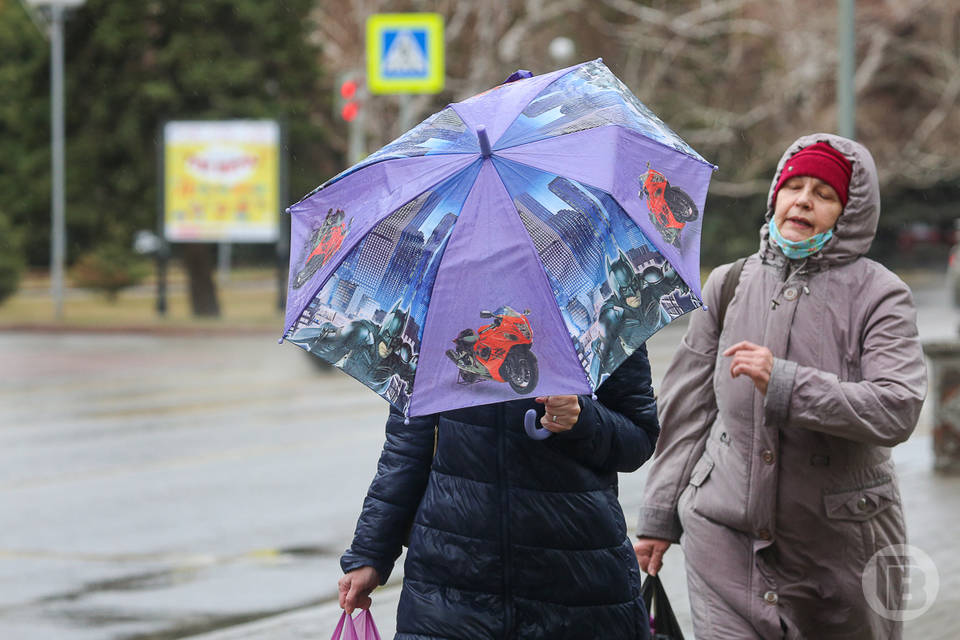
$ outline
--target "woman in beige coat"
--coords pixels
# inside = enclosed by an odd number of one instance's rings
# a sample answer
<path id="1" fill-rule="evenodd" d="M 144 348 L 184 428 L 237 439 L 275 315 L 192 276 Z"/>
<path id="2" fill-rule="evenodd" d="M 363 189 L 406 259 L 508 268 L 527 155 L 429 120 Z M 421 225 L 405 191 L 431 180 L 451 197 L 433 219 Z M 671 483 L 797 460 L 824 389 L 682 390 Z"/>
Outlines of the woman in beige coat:
<path id="1" fill-rule="evenodd" d="M 668 545 L 679 540 L 683 547 L 697 640 L 762 638 L 857 639 L 901 638 L 900 624 L 889 614 L 904 604 L 900 572 L 885 572 L 879 591 L 867 598 L 860 578 L 874 553 L 907 540 L 890 447 L 906 440 L 915 427 L 926 389 L 926 376 L 910 290 L 899 278 L 865 255 L 875 235 L 880 209 L 877 173 L 870 153 L 857 142 L 824 133 L 797 139 L 781 158 L 771 189 L 759 252 L 747 258 L 722 323 L 718 316 L 722 285 L 731 265 L 716 268 L 704 286 L 705 309 L 693 314 L 685 337 L 664 378 L 659 403 L 662 432 L 648 479 L 635 548 L 642 569 L 656 574 Z"/>

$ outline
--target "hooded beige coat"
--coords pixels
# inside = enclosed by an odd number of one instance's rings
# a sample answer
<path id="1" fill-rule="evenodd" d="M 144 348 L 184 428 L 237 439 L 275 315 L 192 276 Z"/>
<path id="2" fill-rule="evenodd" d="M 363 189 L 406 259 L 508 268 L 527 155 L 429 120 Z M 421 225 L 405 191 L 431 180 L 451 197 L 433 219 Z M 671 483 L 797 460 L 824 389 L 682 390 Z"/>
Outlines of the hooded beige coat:
<path id="1" fill-rule="evenodd" d="M 659 403 L 662 432 L 650 471 L 637 536 L 681 540 L 686 560 L 690 595 L 698 640 L 735 638 L 884 639 L 900 637 L 900 624 L 888 619 L 902 601 L 900 573 L 883 569 L 867 590 L 860 582 L 871 556 L 882 548 L 907 541 L 890 447 L 907 439 L 915 427 L 926 390 L 926 374 L 910 291 L 898 277 L 864 255 L 874 238 L 880 211 L 877 171 L 868 150 L 856 142 L 826 133 L 797 139 L 782 157 L 769 194 L 790 155 L 811 144 L 824 140 L 845 155 L 853 165 L 848 201 L 829 241 L 820 252 L 802 261 L 789 261 L 768 239 L 768 223 L 762 227 L 760 251 L 747 259 L 720 333 L 716 313 L 721 285 L 730 265 L 715 269 L 704 286 L 705 309 L 696 312 L 664 378 Z M 749 377 L 731 378 L 724 349 L 744 339 L 768 347 L 776 357 L 766 396 L 760 394 Z M 767 223 L 774 212 L 768 205 Z"/>

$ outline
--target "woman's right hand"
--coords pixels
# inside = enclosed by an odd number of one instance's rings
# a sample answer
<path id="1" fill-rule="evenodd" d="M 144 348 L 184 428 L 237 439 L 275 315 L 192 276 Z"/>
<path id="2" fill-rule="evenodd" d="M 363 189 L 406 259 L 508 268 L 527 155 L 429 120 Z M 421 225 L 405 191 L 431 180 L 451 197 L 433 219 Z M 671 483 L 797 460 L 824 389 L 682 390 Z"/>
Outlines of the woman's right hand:
<path id="1" fill-rule="evenodd" d="M 356 608 L 369 609 L 372 603 L 369 595 L 380 583 L 379 575 L 373 567 L 365 566 L 348 572 L 338 580 L 339 606 L 351 615 Z"/>
<path id="2" fill-rule="evenodd" d="M 634 544 L 634 550 L 641 570 L 650 575 L 656 575 L 662 566 L 662 559 L 664 554 L 672 543 L 666 540 L 654 538 L 639 538 Z"/>

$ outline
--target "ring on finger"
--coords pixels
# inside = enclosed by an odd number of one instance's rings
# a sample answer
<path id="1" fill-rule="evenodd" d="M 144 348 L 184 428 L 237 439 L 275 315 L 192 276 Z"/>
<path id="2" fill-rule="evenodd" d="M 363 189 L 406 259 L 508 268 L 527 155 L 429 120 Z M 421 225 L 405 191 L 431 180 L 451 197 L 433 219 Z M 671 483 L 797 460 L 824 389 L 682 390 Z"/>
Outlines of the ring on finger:
<path id="1" fill-rule="evenodd" d="M 554 415 L 550 417 L 552 417 L 552 421 L 555 423 L 559 422 L 558 421 L 558 417 L 555 415 Z"/>

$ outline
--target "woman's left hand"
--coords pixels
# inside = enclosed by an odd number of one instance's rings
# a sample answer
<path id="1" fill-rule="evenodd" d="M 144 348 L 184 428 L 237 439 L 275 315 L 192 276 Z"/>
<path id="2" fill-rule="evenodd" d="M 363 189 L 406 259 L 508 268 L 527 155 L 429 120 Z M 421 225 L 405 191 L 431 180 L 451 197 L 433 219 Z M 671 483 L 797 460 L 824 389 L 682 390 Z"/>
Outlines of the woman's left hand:
<path id="1" fill-rule="evenodd" d="M 579 397 L 575 395 L 554 395 L 556 396 L 536 397 L 535 401 L 545 405 L 545 414 L 541 419 L 542 426 L 553 433 L 558 433 L 571 430 L 577 423 L 580 412 Z"/>
<path id="2" fill-rule="evenodd" d="M 723 356 L 733 356 L 730 368 L 731 376 L 735 378 L 742 374 L 751 378 L 762 395 L 766 394 L 772 371 L 774 358 L 772 353 L 768 348 L 746 341 L 742 341 L 730 347 L 723 352 Z"/>

